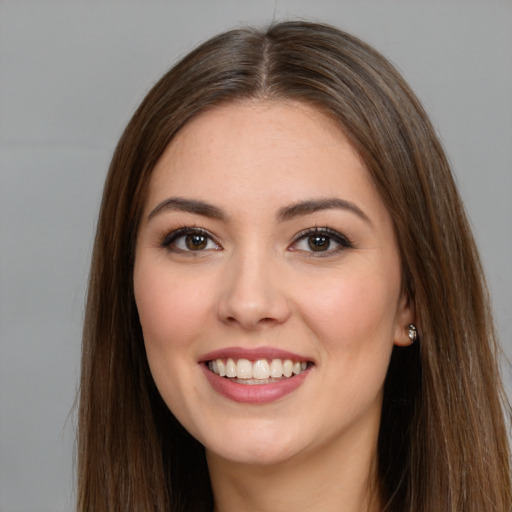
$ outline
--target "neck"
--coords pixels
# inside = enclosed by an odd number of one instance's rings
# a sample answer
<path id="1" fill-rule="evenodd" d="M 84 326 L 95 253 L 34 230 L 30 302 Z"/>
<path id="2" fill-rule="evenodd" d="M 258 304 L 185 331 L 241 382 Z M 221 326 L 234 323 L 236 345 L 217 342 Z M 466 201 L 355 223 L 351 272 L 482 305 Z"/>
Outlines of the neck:
<path id="1" fill-rule="evenodd" d="M 215 502 L 215 512 L 268 512 L 278 510 L 291 510 L 298 512 L 317 510 L 324 512 L 378 512 L 380 508 L 380 496 L 378 483 L 376 457 L 377 449 L 376 435 L 371 440 L 359 433 L 354 436 L 347 436 L 312 453 L 303 453 L 277 464 L 251 465 L 226 460 L 214 454 L 206 452 Z"/>

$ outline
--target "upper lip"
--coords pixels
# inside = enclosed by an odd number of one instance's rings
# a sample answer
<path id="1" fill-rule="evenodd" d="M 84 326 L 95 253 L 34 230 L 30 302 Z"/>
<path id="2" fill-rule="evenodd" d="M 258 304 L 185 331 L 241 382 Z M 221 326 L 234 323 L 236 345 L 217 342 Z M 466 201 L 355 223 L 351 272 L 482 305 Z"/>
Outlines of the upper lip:
<path id="1" fill-rule="evenodd" d="M 289 359 L 293 361 L 300 361 L 313 362 L 309 357 L 288 351 L 273 347 L 244 348 L 242 347 L 227 347 L 206 353 L 200 358 L 199 362 L 205 362 L 217 359 L 233 358 L 234 359 L 245 359 L 253 361 L 264 359 L 270 360 L 275 359 L 280 359 L 284 360 Z"/>

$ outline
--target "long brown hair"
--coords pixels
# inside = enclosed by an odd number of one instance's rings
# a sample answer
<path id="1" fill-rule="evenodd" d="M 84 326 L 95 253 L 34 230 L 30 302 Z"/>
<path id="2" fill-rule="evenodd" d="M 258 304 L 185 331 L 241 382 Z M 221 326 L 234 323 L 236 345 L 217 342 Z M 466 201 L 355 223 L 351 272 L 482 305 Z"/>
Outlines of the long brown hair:
<path id="1" fill-rule="evenodd" d="M 421 339 L 411 347 L 394 349 L 385 385 L 378 453 L 379 475 L 385 510 L 399 512 L 511 512 L 512 502 L 508 443 L 503 411 L 505 402 L 497 365 L 498 351 L 482 269 L 471 232 L 442 147 L 421 105 L 394 67 L 380 54 L 360 40 L 329 26 L 302 22 L 284 22 L 263 31 L 248 29 L 234 30 L 211 39 L 184 58 L 154 86 L 131 119 L 116 149 L 106 181 L 93 254 L 84 331 L 79 423 L 78 466 L 78 509 L 82 512 L 122 511 L 169 512 L 212 510 L 213 502 L 203 448 L 179 425 L 158 394 L 149 371 L 134 299 L 132 280 L 135 240 L 152 168 L 175 134 L 193 117 L 218 104 L 249 98 L 276 100 L 293 99 L 311 104 L 334 117 L 361 155 L 394 222 L 403 268 L 403 282 L 415 309 Z"/>

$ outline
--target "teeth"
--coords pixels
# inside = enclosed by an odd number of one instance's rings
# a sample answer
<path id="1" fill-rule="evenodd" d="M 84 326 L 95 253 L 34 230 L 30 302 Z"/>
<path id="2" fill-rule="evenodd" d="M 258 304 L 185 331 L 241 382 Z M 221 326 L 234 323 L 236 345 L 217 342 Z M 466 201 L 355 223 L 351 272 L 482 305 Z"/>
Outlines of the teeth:
<path id="1" fill-rule="evenodd" d="M 237 373 L 237 366 L 233 359 L 229 358 L 227 360 L 225 368 L 227 377 L 236 377 Z"/>
<path id="2" fill-rule="evenodd" d="M 232 357 L 226 360 L 220 359 L 209 361 L 208 368 L 217 375 L 224 377 L 242 379 L 250 383 L 254 381 L 266 381 L 269 379 L 289 378 L 293 375 L 298 375 L 308 367 L 308 363 L 304 361 L 293 361 L 289 359 L 284 360 L 278 359 L 273 359 L 270 363 L 265 359 L 260 359 L 253 362 L 246 359 L 239 359 L 235 361 Z"/>
<path id="3" fill-rule="evenodd" d="M 252 378 L 257 379 L 268 379 L 270 376 L 270 367 L 269 363 L 265 360 L 257 360 L 252 367 Z"/>
<path id="4" fill-rule="evenodd" d="M 253 371 L 251 362 L 245 359 L 239 359 L 236 366 L 236 377 L 240 379 L 251 379 L 253 376 Z"/>
<path id="5" fill-rule="evenodd" d="M 289 377 L 292 375 L 293 371 L 293 362 L 290 360 L 285 360 L 283 364 L 283 374 L 285 377 Z"/>
<path id="6" fill-rule="evenodd" d="M 270 371 L 271 377 L 275 378 L 279 378 L 282 377 L 283 373 L 283 366 L 282 361 L 278 359 L 273 359 L 270 365 Z"/>

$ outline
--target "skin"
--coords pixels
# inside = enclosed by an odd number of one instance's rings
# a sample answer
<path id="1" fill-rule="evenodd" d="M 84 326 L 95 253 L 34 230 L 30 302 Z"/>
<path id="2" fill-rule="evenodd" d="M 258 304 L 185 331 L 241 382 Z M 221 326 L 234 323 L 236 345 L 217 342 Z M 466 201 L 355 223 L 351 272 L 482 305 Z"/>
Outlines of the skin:
<path id="1" fill-rule="evenodd" d="M 379 498 L 375 481 L 375 463 L 383 385 L 393 345 L 408 345 L 407 326 L 413 319 L 412 307 L 402 292 L 400 260 L 391 219 L 374 187 L 363 163 L 335 122 L 313 107 L 297 102 L 248 101 L 215 108 L 189 121 L 167 148 L 154 168 L 137 242 L 134 275 L 135 296 L 151 371 L 162 397 L 181 423 L 205 446 L 217 511 L 317 510 L 328 511 L 378 510 Z M 218 394 L 209 383 L 199 361 L 207 352 L 228 347 L 273 347 L 298 353 L 314 363 L 303 383 L 290 394 L 268 404 L 242 404 Z M 278 211 L 301 201 L 336 198 L 355 204 L 360 213 L 344 208 L 325 208 L 284 219 L 277 218 Z M 212 218 L 201 213 L 162 208 L 151 215 L 160 203 L 173 196 L 206 202 L 223 211 L 224 219 Z M 205 229 L 211 236 L 201 250 L 187 250 L 185 234 L 164 247 L 162 242 L 171 240 L 168 235 L 185 226 Z M 323 251 L 312 251 L 303 230 L 328 227 L 351 241 L 346 248 L 333 237 L 324 239 Z"/>

